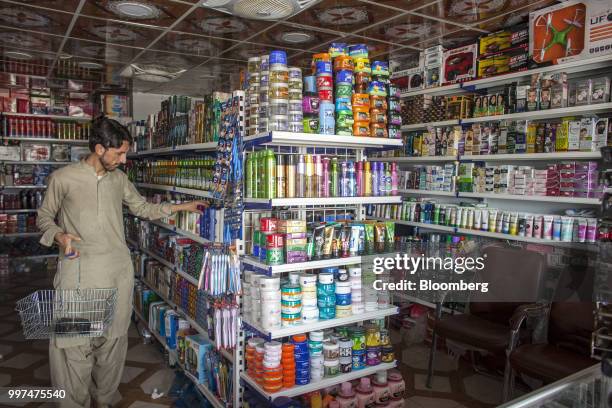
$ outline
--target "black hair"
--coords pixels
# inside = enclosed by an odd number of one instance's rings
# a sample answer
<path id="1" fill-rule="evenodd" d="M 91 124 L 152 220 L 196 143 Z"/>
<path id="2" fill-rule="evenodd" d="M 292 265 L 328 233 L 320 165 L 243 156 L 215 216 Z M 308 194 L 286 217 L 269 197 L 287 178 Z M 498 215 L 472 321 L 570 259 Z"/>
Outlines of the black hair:
<path id="1" fill-rule="evenodd" d="M 134 141 L 128 129 L 117 121 L 103 116 L 101 116 L 92 121 L 92 126 L 89 141 L 89 147 L 91 152 L 94 152 L 97 144 L 99 144 L 106 148 L 120 148 L 124 141 L 126 141 L 130 144 Z"/>

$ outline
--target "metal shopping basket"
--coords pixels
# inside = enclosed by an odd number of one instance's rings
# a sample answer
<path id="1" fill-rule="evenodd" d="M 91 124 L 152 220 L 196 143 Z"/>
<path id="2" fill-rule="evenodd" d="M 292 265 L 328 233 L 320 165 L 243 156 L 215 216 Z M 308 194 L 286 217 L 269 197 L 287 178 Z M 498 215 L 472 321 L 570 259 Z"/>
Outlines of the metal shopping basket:
<path id="1" fill-rule="evenodd" d="M 79 265 L 77 289 L 40 290 L 30 294 L 17 302 L 16 309 L 19 313 L 23 328 L 24 338 L 29 339 L 47 339 L 55 336 L 68 337 L 100 337 L 113 320 L 117 294 L 117 288 L 84 289 L 80 288 L 80 260 Z"/>

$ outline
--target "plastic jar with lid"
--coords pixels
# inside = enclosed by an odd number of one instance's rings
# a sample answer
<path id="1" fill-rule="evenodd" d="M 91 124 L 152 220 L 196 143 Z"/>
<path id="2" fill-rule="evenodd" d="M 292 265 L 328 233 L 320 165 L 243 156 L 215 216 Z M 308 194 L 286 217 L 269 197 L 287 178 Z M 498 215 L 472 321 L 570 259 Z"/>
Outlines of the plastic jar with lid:
<path id="1" fill-rule="evenodd" d="M 287 70 L 278 69 L 271 69 L 270 71 L 270 75 L 269 79 L 270 85 L 272 85 L 276 83 L 288 83 L 289 79 L 289 74 Z"/>
<path id="2" fill-rule="evenodd" d="M 373 379 L 373 386 L 375 401 L 376 404 L 385 403 L 390 400 L 391 396 L 389 385 L 387 381 L 387 372 L 383 370 L 377 372 Z"/>
<path id="3" fill-rule="evenodd" d="M 323 353 L 325 360 L 337 360 L 339 357 L 339 345 L 338 343 L 330 342 L 324 342 L 323 345 Z"/>
<path id="4" fill-rule="evenodd" d="M 335 293 L 338 294 L 350 294 L 351 292 L 351 283 L 347 281 L 339 281 L 335 283 Z"/>
<path id="5" fill-rule="evenodd" d="M 366 327 L 366 346 L 373 347 L 382 345 L 380 343 L 380 331 L 378 327 L 378 326 L 372 324 L 367 326 Z"/>
<path id="6" fill-rule="evenodd" d="M 274 102 L 270 101 L 268 109 L 271 116 L 280 115 L 287 117 L 289 110 L 289 104 L 287 103 L 281 102 L 283 103 Z"/>
<path id="7" fill-rule="evenodd" d="M 405 383 L 401 373 L 397 369 L 392 369 L 388 371 L 387 376 L 391 397 L 396 398 L 403 398 L 405 390 Z"/>
<path id="8" fill-rule="evenodd" d="M 333 319 L 337 316 L 336 315 L 335 307 L 320 307 L 319 310 L 319 320 L 328 320 Z"/>
<path id="9" fill-rule="evenodd" d="M 250 57 L 248 60 L 248 72 L 251 73 L 255 73 L 259 71 L 261 62 L 261 58 L 259 57 Z"/>
<path id="10" fill-rule="evenodd" d="M 345 306 L 337 305 L 336 308 L 336 317 L 339 318 L 349 317 L 353 314 L 352 311 L 352 305 L 348 304 L 350 305 L 343 305 Z"/>
<path id="11" fill-rule="evenodd" d="M 329 377 L 333 377 L 339 374 L 339 361 L 340 360 L 337 359 L 333 360 L 325 360 L 324 363 L 324 377 L 328 378 Z"/>
<path id="12" fill-rule="evenodd" d="M 351 339 L 353 344 L 352 347 L 353 351 L 365 350 L 366 346 L 366 341 L 365 330 L 361 327 L 354 327 L 351 331 Z"/>
<path id="13" fill-rule="evenodd" d="M 275 84 L 271 83 L 268 92 L 268 96 L 270 100 L 276 99 L 287 100 L 289 99 L 289 90 L 288 83 L 277 83 Z M 261 94 L 260 97 L 261 100 Z"/>

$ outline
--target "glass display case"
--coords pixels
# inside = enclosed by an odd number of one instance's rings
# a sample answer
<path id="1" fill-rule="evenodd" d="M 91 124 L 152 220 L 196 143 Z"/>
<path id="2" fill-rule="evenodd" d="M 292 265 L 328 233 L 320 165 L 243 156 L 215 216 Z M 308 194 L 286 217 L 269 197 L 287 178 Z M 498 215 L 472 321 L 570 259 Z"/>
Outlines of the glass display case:
<path id="1" fill-rule="evenodd" d="M 538 389 L 532 392 L 500 406 L 504 408 L 534 408 L 538 407 L 553 408 L 607 408 L 612 407 L 612 377 L 602 375 L 602 364 L 596 364 L 591 367 L 583 370 L 547 386 Z"/>

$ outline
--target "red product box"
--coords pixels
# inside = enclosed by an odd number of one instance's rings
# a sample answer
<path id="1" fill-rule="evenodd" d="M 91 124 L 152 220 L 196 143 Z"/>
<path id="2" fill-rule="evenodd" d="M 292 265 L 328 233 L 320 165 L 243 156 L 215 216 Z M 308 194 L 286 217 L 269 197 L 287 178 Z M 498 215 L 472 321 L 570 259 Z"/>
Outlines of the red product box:
<path id="1" fill-rule="evenodd" d="M 278 219 L 269 217 L 265 217 L 260 219 L 260 231 L 263 232 L 276 232 L 278 229 Z"/>

